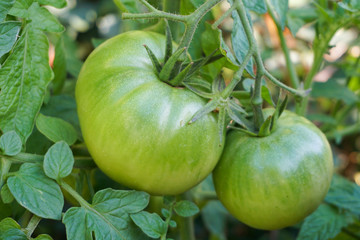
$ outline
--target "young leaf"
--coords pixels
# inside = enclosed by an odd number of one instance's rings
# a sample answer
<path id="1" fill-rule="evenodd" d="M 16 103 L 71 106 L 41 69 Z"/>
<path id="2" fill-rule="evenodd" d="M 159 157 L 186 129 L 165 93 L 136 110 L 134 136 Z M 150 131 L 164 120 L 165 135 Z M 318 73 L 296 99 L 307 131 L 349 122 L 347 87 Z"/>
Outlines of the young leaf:
<path id="1" fill-rule="evenodd" d="M 325 201 L 342 209 L 344 209 L 358 215 L 360 214 L 360 187 L 354 183 L 353 183 L 338 175 L 334 175 L 328 194 L 326 196 Z"/>
<path id="2" fill-rule="evenodd" d="M 340 233 L 342 228 L 348 225 L 353 222 L 354 218 L 350 216 L 345 213 L 342 213 L 335 208 L 326 204 L 322 204 L 315 212 L 306 218 L 300 230 L 297 240 L 311 240 L 326 239 L 330 239 L 334 237 L 339 233 Z"/>
<path id="3" fill-rule="evenodd" d="M 38 240 L 53 240 L 53 238 L 47 234 L 41 234 L 39 235 L 35 238 L 33 239 Z"/>
<path id="4" fill-rule="evenodd" d="M 121 240 L 146 239 L 142 232 L 138 230 L 131 220 L 129 214 L 142 211 L 147 205 L 149 201 L 149 195 L 144 192 L 119 190 L 105 189 L 96 193 L 93 199 L 93 204 L 88 207 L 73 207 L 68 210 L 63 217 L 63 223 L 65 224 L 67 237 L 69 239 L 85 240 L 90 239 L 92 235 L 98 240 L 117 239 Z"/>
<path id="5" fill-rule="evenodd" d="M 14 156 L 20 152 L 22 148 L 22 143 L 20 138 L 16 133 L 15 131 L 9 131 L 0 137 L 0 152 L 4 152 L 2 153 L 9 156 Z"/>
<path id="6" fill-rule="evenodd" d="M 169 226 L 173 228 L 176 228 L 177 226 L 177 224 L 174 220 L 170 220 L 169 222 Z"/>
<path id="7" fill-rule="evenodd" d="M 185 217 L 190 217 L 196 215 L 198 212 L 199 214 L 199 209 L 197 205 L 194 203 L 190 201 L 184 200 L 176 202 L 176 203 L 174 207 L 175 212 L 180 216 Z"/>
<path id="8" fill-rule="evenodd" d="M 232 17 L 234 21 L 234 25 L 233 30 L 231 36 L 231 40 L 233 48 L 236 58 L 239 63 L 242 63 L 249 50 L 249 46 L 250 46 L 241 21 L 239 16 L 237 12 L 235 10 L 232 14 Z M 251 58 L 250 60 L 246 66 L 246 71 L 252 76 L 256 76 L 254 75 L 253 66 L 253 62 Z M 251 24 L 251 19 L 249 14 L 247 14 L 248 16 L 249 21 Z M 232 2 L 232 0 L 228 2 Z"/>
<path id="9" fill-rule="evenodd" d="M 275 18 L 277 19 L 280 24 L 282 30 L 284 30 L 287 17 L 286 16 L 286 15 L 288 11 L 288 0 L 270 0 L 271 6 L 274 10 L 275 14 Z"/>
<path id="10" fill-rule="evenodd" d="M 6 218 L 0 221 L 0 235 L 1 237 L 1 233 L 2 233 L 10 229 L 21 229 L 20 225 L 13 219 L 9 217 L 7 218 Z"/>
<path id="11" fill-rule="evenodd" d="M 225 240 L 226 238 L 225 232 L 226 226 L 227 211 L 224 207 L 220 202 L 221 201 L 209 201 L 205 207 L 203 208 L 201 212 L 202 218 L 207 229 L 213 234 L 219 238 L 219 240 Z"/>
<path id="12" fill-rule="evenodd" d="M 52 82 L 53 88 L 53 93 L 58 95 L 61 91 L 65 83 L 67 72 L 66 57 L 65 53 L 64 36 L 62 33 L 61 35 L 58 39 L 55 46 L 55 56 L 53 64 L 54 78 Z"/>
<path id="13" fill-rule="evenodd" d="M 64 202 L 63 196 L 59 186 L 52 180 L 46 176 L 40 166 L 32 163 L 26 163 L 21 166 L 19 171 L 15 173 L 15 175 L 8 178 L 7 183 L 10 190 L 18 203 L 31 212 L 40 217 L 45 218 L 59 220 L 61 219 L 61 215 Z"/>
<path id="14" fill-rule="evenodd" d="M 265 2 L 265 0 L 244 0 L 244 4 L 248 9 L 258 13 L 261 14 L 263 14 L 267 12 L 267 8 Z"/>
<path id="15" fill-rule="evenodd" d="M 74 144 L 77 139 L 77 133 L 73 126 L 69 123 L 59 118 L 51 117 L 46 116 L 42 114 L 39 114 L 36 120 L 36 126 L 40 132 L 46 136 L 49 139 L 54 142 L 63 141 L 70 145 Z"/>
<path id="16" fill-rule="evenodd" d="M 27 236 L 26 235 L 21 229 L 16 228 L 12 228 L 0 233 L 0 239 L 8 240 L 9 239 L 14 240 L 28 240 Z"/>
<path id="17" fill-rule="evenodd" d="M 47 86 L 53 76 L 49 63 L 48 51 L 49 47 L 48 41 L 46 35 L 29 24 L 18 41 L 12 53 L 7 59 L 0 70 L 0 87 L 1 91 L 0 102 L 0 128 L 4 133 L 15 129 L 24 143 L 31 133 L 34 125 L 35 117 L 39 110 L 42 104 Z"/>
<path id="18" fill-rule="evenodd" d="M 71 173 L 74 163 L 74 158 L 70 148 L 69 147 L 64 141 L 62 141 L 55 144 L 49 149 L 45 155 L 43 164 L 45 173 L 47 176 L 53 179 L 58 180 L 67 176 Z"/>
<path id="19" fill-rule="evenodd" d="M 64 8 L 67 4 L 66 0 L 37 0 L 38 3 L 42 5 L 48 5 L 58 8 Z"/>
<path id="20" fill-rule="evenodd" d="M 29 14 L 29 17 L 32 21 L 32 25 L 33 23 L 35 27 L 47 32 L 62 32 L 66 29 L 62 26 L 55 16 L 50 13 L 46 8 L 42 7 L 40 7 L 38 3 L 34 2 L 30 7 L 28 10 Z"/>
<path id="21" fill-rule="evenodd" d="M 3 203 L 7 204 L 11 203 L 14 199 L 13 195 L 11 193 L 9 188 L 7 184 L 5 184 L 1 189 L 1 196 Z"/>
<path id="22" fill-rule="evenodd" d="M 144 211 L 141 212 L 133 214 L 130 214 L 131 218 L 137 226 L 141 228 L 144 233 L 148 236 L 155 239 L 159 238 L 167 232 L 167 228 L 166 223 L 162 220 L 160 216 L 155 213 L 151 213 Z"/>
<path id="23" fill-rule="evenodd" d="M 162 215 L 166 218 L 168 218 L 170 215 L 170 213 L 168 209 L 162 208 L 161 211 Z"/>
<path id="24" fill-rule="evenodd" d="M 33 0 L 16 0 L 12 7 L 8 13 L 9 14 L 18 17 L 23 18 L 27 18 L 28 16 L 28 12 L 27 10 L 33 2 Z"/>
<path id="25" fill-rule="evenodd" d="M 15 43 L 17 39 L 17 37 L 21 28 L 21 22 L 13 21 L 9 21 L 1 23 L 0 24 L 0 58 L 10 51 Z M 0 4 L 0 8 L 1 10 L 1 6 Z"/>
<path id="26" fill-rule="evenodd" d="M 2 22 L 5 18 L 8 13 L 9 9 L 10 10 L 13 5 L 15 1 L 16 0 L 9 0 L 5 1 L 1 1 L 0 4 L 0 22 Z M 0 35 L 1 37 L 1 32 Z"/>

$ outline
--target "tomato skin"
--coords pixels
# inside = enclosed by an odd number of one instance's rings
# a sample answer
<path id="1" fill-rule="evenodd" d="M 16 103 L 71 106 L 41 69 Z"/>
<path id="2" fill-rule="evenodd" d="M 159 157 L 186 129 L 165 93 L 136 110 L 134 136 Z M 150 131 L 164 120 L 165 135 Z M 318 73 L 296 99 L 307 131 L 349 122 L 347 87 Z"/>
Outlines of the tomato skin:
<path id="1" fill-rule="evenodd" d="M 76 86 L 76 98 L 80 123 L 84 139 L 90 153 L 101 170 L 114 180 L 126 186 L 139 190 L 143 190 L 155 195 L 170 195 L 182 193 L 199 183 L 213 170 L 219 159 L 222 151 L 219 140 L 216 114 L 211 113 L 190 125 L 186 124 L 194 114 L 207 103 L 204 100 L 187 89 L 175 88 L 159 80 L 152 65 L 151 61 L 143 45 L 146 44 L 161 61 L 164 57 L 166 37 L 156 33 L 140 31 L 134 31 L 121 34 L 107 41 L 93 51 L 84 64 Z"/>
<path id="2" fill-rule="evenodd" d="M 223 154 L 213 174 L 214 183 L 218 197 L 231 214 L 244 223 L 255 228 L 267 230 L 279 229 L 296 224 L 316 209 L 322 201 L 328 191 L 333 173 L 333 164 L 332 153 L 328 141 L 322 132 L 308 120 L 286 110 L 281 116 L 273 132 L 268 136 L 260 138 L 247 135 L 238 131 L 233 131 L 228 134 Z M 266 109 L 264 115 L 268 115 L 274 110 Z"/>

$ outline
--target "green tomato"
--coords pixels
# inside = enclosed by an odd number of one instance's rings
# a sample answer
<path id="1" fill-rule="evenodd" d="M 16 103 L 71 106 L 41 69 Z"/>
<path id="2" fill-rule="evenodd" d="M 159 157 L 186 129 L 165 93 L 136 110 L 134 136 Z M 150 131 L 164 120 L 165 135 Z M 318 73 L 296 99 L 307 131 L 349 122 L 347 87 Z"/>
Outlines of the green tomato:
<path id="1" fill-rule="evenodd" d="M 231 131 L 227 137 L 223 154 L 213 174 L 214 183 L 218 197 L 231 214 L 244 223 L 255 228 L 267 230 L 279 229 L 296 224 L 314 211 L 323 200 L 328 191 L 333 173 L 333 162 L 331 149 L 325 136 L 316 126 L 306 119 L 286 110 L 278 120 L 277 124 L 270 135 L 265 137 L 253 137 L 238 131 Z M 273 109 L 265 109 L 264 114 L 269 116 Z"/>
<path id="2" fill-rule="evenodd" d="M 219 141 L 217 119 L 214 113 L 208 114 L 192 124 L 186 124 L 195 113 L 205 105 L 206 101 L 187 89 L 173 87 L 159 80 L 151 61 L 143 45 L 147 45 L 161 62 L 164 58 L 166 37 L 156 33 L 140 31 L 134 31 L 121 34 L 107 41 L 93 51 L 84 64 L 78 79 L 76 87 L 76 98 L 80 123 L 85 142 L 96 163 L 103 172 L 116 181 L 126 186 L 139 190 L 143 190 L 155 195 L 170 195 L 182 193 L 199 183 L 213 170 L 219 159 L 222 151 Z"/>

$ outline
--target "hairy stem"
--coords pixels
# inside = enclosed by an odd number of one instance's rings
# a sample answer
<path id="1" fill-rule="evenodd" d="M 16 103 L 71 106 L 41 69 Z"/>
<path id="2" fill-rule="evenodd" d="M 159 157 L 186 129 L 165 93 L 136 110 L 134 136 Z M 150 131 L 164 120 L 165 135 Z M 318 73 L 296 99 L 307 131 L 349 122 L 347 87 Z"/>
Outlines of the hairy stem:
<path id="1" fill-rule="evenodd" d="M 293 87 L 297 89 L 299 86 L 299 79 L 295 69 L 295 67 L 291 60 L 290 56 L 290 52 L 287 46 L 281 26 L 278 20 L 275 16 L 274 11 L 271 5 L 268 0 L 266 2 L 268 10 L 268 11 L 276 26 L 278 34 L 280 39 L 281 47 L 283 51 L 285 58 L 286 62 L 286 66 L 289 72 L 290 80 Z"/>
<path id="2" fill-rule="evenodd" d="M 1 157 L 1 161 L 0 178 L 0 191 L 2 187 L 5 183 L 5 181 L 6 173 L 7 175 L 9 171 L 11 166 L 11 162 L 6 159 L 5 158 L 0 156 Z"/>
<path id="3" fill-rule="evenodd" d="M 38 225 L 42 218 L 37 216 L 38 215 L 33 215 L 30 220 L 25 230 L 26 231 L 26 235 L 30 240 L 31 236 Z"/>
<path id="4" fill-rule="evenodd" d="M 61 180 L 59 183 L 60 186 L 67 192 L 83 207 L 87 208 L 91 208 L 90 204 L 77 192 L 69 185 L 63 181 Z"/>

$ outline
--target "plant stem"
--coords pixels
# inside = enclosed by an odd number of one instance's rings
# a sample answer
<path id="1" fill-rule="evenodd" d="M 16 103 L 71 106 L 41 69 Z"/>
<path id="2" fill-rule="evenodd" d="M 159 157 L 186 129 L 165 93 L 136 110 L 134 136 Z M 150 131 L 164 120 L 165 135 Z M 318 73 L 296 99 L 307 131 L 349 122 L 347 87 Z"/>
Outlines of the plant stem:
<path id="1" fill-rule="evenodd" d="M 350 126 L 348 126 L 340 130 L 334 130 L 330 132 L 326 133 L 326 137 L 330 140 L 334 139 L 340 136 L 341 137 L 342 137 L 354 134 L 360 133 L 360 123 L 355 124 Z"/>
<path id="2" fill-rule="evenodd" d="M 183 218 L 185 217 L 180 217 L 180 239 L 183 240 L 196 240 L 195 235 L 194 226 L 193 217 L 189 217 Z M 184 200 L 192 201 L 192 196 L 190 191 L 186 192 L 180 197 Z"/>
<path id="3" fill-rule="evenodd" d="M 275 16 L 274 11 L 271 5 L 268 0 L 266 2 L 268 10 L 268 12 L 273 20 L 276 26 L 280 40 L 281 46 L 282 49 L 285 57 L 286 62 L 286 66 L 289 72 L 290 80 L 293 87 L 297 89 L 299 86 L 299 82 L 300 82 L 293 63 L 292 62 L 290 57 L 290 53 L 285 40 L 284 36 L 283 31 L 280 24 L 278 20 Z"/>
<path id="4" fill-rule="evenodd" d="M 186 23 L 187 21 L 188 16 L 179 15 L 165 12 L 158 10 L 157 10 L 153 12 L 143 13 L 123 13 L 122 16 L 123 19 L 155 19 L 166 18 L 166 19 L 175 21 L 182 22 Z"/>
<path id="5" fill-rule="evenodd" d="M 251 99 L 251 103 L 253 108 L 255 125 L 256 128 L 260 128 L 264 120 L 262 109 L 263 100 L 261 95 L 262 79 L 265 72 L 265 68 L 263 64 L 261 56 L 255 39 L 247 15 L 244 4 L 241 0 L 236 0 L 235 5 L 236 3 L 236 9 L 241 21 L 246 34 L 247 39 L 250 47 L 253 51 L 255 61 L 257 68 L 257 72 L 255 82 L 254 91 Z"/>
<path id="6" fill-rule="evenodd" d="M 83 207 L 87 208 L 91 208 L 90 204 L 77 192 L 69 185 L 65 182 L 61 180 L 60 179 L 59 185 L 66 191 L 76 200 L 77 200 L 79 204 Z"/>
<path id="7" fill-rule="evenodd" d="M 165 223 L 167 227 L 167 231 L 162 235 L 160 240 L 166 240 L 167 234 L 169 228 L 169 224 L 171 220 L 171 218 L 173 214 L 173 209 L 174 205 L 173 204 L 169 207 L 171 208 L 167 210 L 169 210 L 169 216 L 166 218 Z"/>
<path id="8" fill-rule="evenodd" d="M 5 179 L 7 173 L 8 174 L 9 171 L 11 166 L 11 162 L 6 159 L 5 158 L 0 156 L 1 157 L 1 161 L 0 178 L 0 190 L 5 183 Z"/>
<path id="9" fill-rule="evenodd" d="M 35 154 L 27 153 L 20 153 L 14 156 L 4 156 L 0 155 L 0 157 L 12 162 L 24 163 L 28 162 L 33 163 L 37 163 L 42 164 L 43 160 L 44 160 L 44 156 Z M 75 160 L 74 167 L 77 168 L 96 168 L 96 164 L 94 162 L 91 157 L 82 157 L 78 156 L 74 158 Z"/>
<path id="10" fill-rule="evenodd" d="M 86 180 L 89 190 L 91 198 L 92 199 L 95 193 L 94 190 L 91 180 L 91 171 L 90 169 L 86 169 L 85 172 Z"/>
<path id="11" fill-rule="evenodd" d="M 42 218 L 37 216 L 37 215 L 34 214 L 31 218 L 25 230 L 26 231 L 26 235 L 30 240 L 31 236 L 38 225 Z"/>

